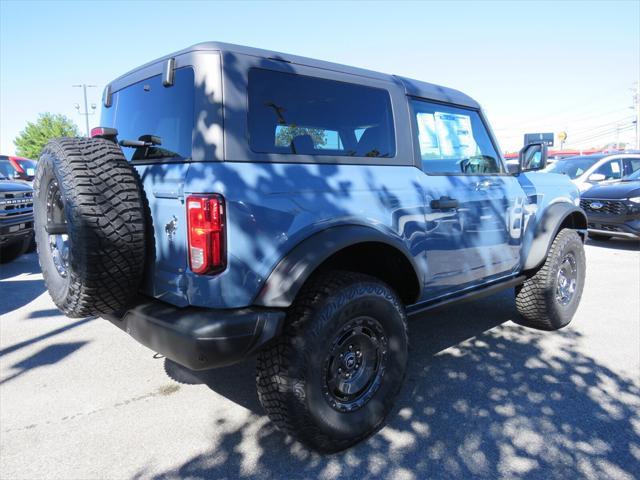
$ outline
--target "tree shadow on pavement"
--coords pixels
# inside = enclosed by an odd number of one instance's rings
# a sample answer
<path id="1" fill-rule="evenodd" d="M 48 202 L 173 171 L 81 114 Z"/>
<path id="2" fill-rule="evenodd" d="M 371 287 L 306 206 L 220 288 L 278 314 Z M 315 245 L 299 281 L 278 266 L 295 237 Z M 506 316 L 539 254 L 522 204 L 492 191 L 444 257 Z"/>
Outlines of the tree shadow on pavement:
<path id="1" fill-rule="evenodd" d="M 37 352 L 23 360 L 12 365 L 10 368 L 16 371 L 10 375 L 0 380 L 1 385 L 20 376 L 30 370 L 40 367 L 57 363 L 71 354 L 89 342 L 83 341 L 81 342 L 60 343 L 46 346 Z"/>
<path id="2" fill-rule="evenodd" d="M 96 319 L 98 317 L 86 317 L 86 318 L 78 320 L 72 323 L 67 324 L 59 328 L 55 329 L 43 334 L 3 348 L 0 351 L 0 357 L 1 357 L 35 343 L 45 340 L 91 321 Z"/>
<path id="3" fill-rule="evenodd" d="M 612 478 L 631 479 L 640 464 L 640 388 L 580 352 L 581 334 L 569 327 L 558 332 L 541 332 L 524 328 L 507 321 L 516 316 L 512 292 L 506 292 L 479 301 L 428 314 L 410 323 L 411 356 L 406 384 L 386 427 L 368 440 L 343 453 L 326 457 L 310 451 L 274 428 L 257 406 L 250 363 L 206 373 L 203 378 L 210 388 L 249 409 L 245 419 L 237 421 L 225 417 L 223 412 L 214 414 L 211 427 L 220 436 L 210 450 L 164 473 L 141 470 L 135 478 L 408 478 Z"/>

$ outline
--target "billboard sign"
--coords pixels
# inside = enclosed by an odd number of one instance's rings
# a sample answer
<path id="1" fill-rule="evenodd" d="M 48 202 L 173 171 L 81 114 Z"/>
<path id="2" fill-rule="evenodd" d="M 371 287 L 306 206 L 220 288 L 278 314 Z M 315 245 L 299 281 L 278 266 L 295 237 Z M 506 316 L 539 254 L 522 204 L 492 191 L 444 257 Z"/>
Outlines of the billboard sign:
<path id="1" fill-rule="evenodd" d="M 525 146 L 535 142 L 542 142 L 548 146 L 554 146 L 554 135 L 551 131 L 551 133 L 528 133 L 524 134 L 524 144 Z"/>

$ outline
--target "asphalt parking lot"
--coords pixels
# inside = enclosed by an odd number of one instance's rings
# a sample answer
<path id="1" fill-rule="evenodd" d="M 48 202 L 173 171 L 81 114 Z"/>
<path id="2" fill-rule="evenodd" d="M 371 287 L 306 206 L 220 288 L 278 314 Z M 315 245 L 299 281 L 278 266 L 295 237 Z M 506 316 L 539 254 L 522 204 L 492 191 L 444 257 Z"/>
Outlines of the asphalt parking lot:
<path id="1" fill-rule="evenodd" d="M 195 375 L 168 364 L 103 319 L 67 319 L 56 311 L 46 292 L 34 253 L 0 267 L 0 476 L 7 479 L 302 478 L 542 478 L 586 478 L 631 479 L 640 472 L 640 244 L 615 240 L 587 244 L 588 277 L 582 302 L 571 326 L 557 333 L 538 332 L 518 325 L 511 291 L 425 316 L 410 323 L 411 355 L 408 379 L 387 426 L 366 442 L 340 455 L 324 456 L 308 451 L 273 428 L 259 407 L 254 386 L 254 362 Z"/>

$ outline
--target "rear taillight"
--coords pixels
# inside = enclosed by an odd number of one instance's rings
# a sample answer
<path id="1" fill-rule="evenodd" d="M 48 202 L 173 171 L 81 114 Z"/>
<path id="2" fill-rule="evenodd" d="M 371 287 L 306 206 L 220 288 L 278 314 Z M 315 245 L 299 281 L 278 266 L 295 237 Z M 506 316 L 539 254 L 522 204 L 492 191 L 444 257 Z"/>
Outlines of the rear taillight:
<path id="1" fill-rule="evenodd" d="M 118 134 L 117 129 L 105 127 L 95 127 L 90 131 L 91 138 L 104 138 L 110 140 L 115 140 Z"/>
<path id="2" fill-rule="evenodd" d="M 222 196 L 217 194 L 189 195 L 186 200 L 187 208 L 189 260 L 191 269 L 195 274 L 209 274 L 218 273 L 224 270 L 226 266 L 226 254 L 224 200 Z"/>

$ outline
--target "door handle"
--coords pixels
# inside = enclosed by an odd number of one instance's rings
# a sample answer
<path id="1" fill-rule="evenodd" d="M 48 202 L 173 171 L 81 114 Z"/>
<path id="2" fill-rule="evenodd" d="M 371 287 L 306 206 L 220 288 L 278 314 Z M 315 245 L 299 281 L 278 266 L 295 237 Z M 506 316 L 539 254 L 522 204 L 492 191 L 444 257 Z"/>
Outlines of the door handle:
<path id="1" fill-rule="evenodd" d="M 458 208 L 459 204 L 458 199 L 453 199 L 449 197 L 444 196 L 439 199 L 431 200 L 430 205 L 432 209 L 441 209 L 441 210 Z"/>

